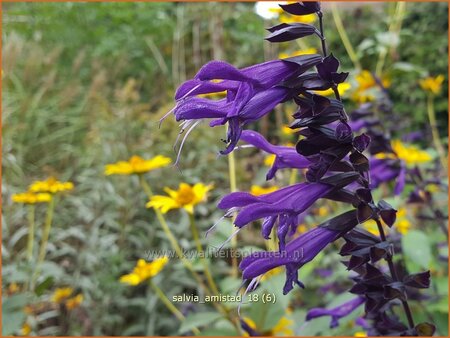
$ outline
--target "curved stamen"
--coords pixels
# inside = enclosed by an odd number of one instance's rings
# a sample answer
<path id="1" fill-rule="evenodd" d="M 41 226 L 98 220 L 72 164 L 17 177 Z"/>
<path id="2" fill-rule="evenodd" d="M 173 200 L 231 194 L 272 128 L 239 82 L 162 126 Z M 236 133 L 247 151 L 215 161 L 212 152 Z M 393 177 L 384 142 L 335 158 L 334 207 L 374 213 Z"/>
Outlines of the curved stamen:
<path id="1" fill-rule="evenodd" d="M 174 164 L 176 167 L 179 162 L 180 157 L 183 146 L 188 136 L 191 132 L 201 121 L 199 120 L 193 123 L 187 131 L 181 142 L 179 151 L 178 152 L 176 160 Z"/>
<path id="2" fill-rule="evenodd" d="M 231 236 L 229 236 L 227 240 L 224 241 L 218 249 L 219 252 L 227 243 L 231 241 L 232 238 L 236 235 L 237 235 L 238 232 L 242 230 L 242 228 L 238 228 L 236 231 L 231 234 Z"/>
<path id="3" fill-rule="evenodd" d="M 225 218 L 229 218 L 238 208 L 234 207 L 230 209 L 223 215 L 223 216 L 219 218 L 219 220 L 214 223 L 205 233 L 205 239 L 213 229 Z"/>

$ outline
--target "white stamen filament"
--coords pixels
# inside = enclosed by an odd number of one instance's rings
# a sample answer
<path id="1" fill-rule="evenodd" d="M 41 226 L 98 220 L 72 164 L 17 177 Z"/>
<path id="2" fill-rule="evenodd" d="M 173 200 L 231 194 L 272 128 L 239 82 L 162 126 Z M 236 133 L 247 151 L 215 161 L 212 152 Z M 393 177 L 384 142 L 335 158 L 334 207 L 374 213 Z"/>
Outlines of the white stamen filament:
<path id="1" fill-rule="evenodd" d="M 182 149 L 185 142 L 188 136 L 191 132 L 201 121 L 199 120 L 193 123 L 187 131 L 181 142 L 180 146 L 175 163 L 174 162 L 175 167 L 178 164 Z"/>

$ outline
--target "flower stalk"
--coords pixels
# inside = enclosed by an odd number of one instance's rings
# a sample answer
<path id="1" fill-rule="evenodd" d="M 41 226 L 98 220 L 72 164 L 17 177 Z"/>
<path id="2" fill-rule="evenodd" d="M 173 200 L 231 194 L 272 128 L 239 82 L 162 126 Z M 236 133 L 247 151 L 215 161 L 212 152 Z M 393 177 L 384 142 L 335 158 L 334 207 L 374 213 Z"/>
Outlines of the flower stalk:
<path id="1" fill-rule="evenodd" d="M 206 276 L 208 284 L 212 291 L 215 295 L 219 295 L 219 291 L 211 273 L 208 262 L 204 254 L 204 252 L 199 236 L 196 224 L 194 215 L 190 213 L 189 214 L 190 226 L 194 241 L 196 245 L 197 250 L 201 258 L 201 261 L 204 267 L 205 276 Z"/>
<path id="2" fill-rule="evenodd" d="M 335 3 L 331 3 L 331 10 L 334 22 L 339 35 L 344 46 L 350 58 L 354 65 L 357 70 L 361 70 L 362 68 L 358 57 L 353 47 L 347 34 L 343 24 L 338 10 Z"/>
<path id="3" fill-rule="evenodd" d="M 236 162 L 234 152 L 231 152 L 228 156 L 228 163 L 230 183 L 230 191 L 232 192 L 236 192 L 237 190 L 236 167 Z M 238 274 L 238 265 L 237 256 L 233 253 L 232 255 L 232 276 L 237 278 Z M 237 235 L 236 235 L 231 238 L 230 245 L 231 243 L 232 252 L 233 252 L 237 249 Z M 231 223 L 234 223 L 235 216 L 232 217 L 233 222 Z M 231 229 L 231 233 L 233 233 L 234 229 L 232 227 Z"/>
<path id="4" fill-rule="evenodd" d="M 434 95 L 429 92 L 427 99 L 427 111 L 431 129 L 432 133 L 432 137 L 434 145 L 438 153 L 442 167 L 447 171 L 448 165 L 448 160 L 445 154 L 445 151 L 441 141 L 437 124 L 436 116 L 434 106 Z"/>
<path id="5" fill-rule="evenodd" d="M 208 295 L 212 295 L 211 291 L 204 283 L 201 278 L 195 270 L 192 264 L 185 256 L 179 244 L 167 223 L 162 213 L 158 208 L 154 208 L 155 213 L 161 226 L 161 227 L 169 240 L 173 249 L 174 249 L 184 266 L 190 271 L 196 281 L 200 286 Z M 236 320 L 232 317 L 230 311 L 224 307 L 219 303 L 212 302 L 213 306 L 221 313 L 228 318 L 231 323 L 239 330 L 239 327 Z M 140 184 L 147 196 L 149 201 L 154 194 L 150 186 L 147 182 L 142 174 L 139 174 L 139 180 Z"/>
<path id="6" fill-rule="evenodd" d="M 32 279 L 31 287 L 33 288 L 37 278 L 40 272 L 41 267 L 45 259 L 50 232 L 54 213 L 55 203 L 55 199 L 53 195 L 48 204 L 47 212 L 43 231 L 42 236 L 40 248 L 35 272 L 34 271 L 34 276 Z"/>
<path id="7" fill-rule="evenodd" d="M 161 289 L 154 283 L 152 279 L 149 279 L 149 284 L 152 289 L 159 298 L 167 308 L 178 320 L 183 321 L 187 318 L 173 305 L 173 304 L 167 297 Z M 193 327 L 192 330 L 197 336 L 201 333 L 197 327 Z"/>
<path id="8" fill-rule="evenodd" d="M 34 240 L 35 234 L 35 205 L 32 204 L 28 206 L 28 218 L 29 226 L 28 230 L 27 249 L 27 258 L 30 263 L 33 257 Z"/>

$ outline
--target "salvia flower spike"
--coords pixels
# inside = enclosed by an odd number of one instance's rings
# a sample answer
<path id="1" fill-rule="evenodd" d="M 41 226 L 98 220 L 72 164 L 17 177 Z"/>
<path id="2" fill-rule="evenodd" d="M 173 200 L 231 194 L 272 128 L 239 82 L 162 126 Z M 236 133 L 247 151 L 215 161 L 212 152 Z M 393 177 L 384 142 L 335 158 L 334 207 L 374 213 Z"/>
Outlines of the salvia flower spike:
<path id="1" fill-rule="evenodd" d="M 255 291 L 265 273 L 279 267 L 285 267 L 286 277 L 283 293 L 287 294 L 297 285 L 301 288 L 307 287 L 297 278 L 299 269 L 312 260 L 331 243 L 340 238 L 346 240 L 339 253 L 348 259 L 344 263 L 348 270 L 352 270 L 353 287 L 349 290 L 356 297 L 338 306 L 330 309 L 316 307 L 308 312 L 307 320 L 322 316 L 331 316 L 331 327 L 336 327 L 342 319 L 364 303 L 365 316 L 358 319 L 370 335 L 414 335 L 433 334 L 434 326 L 429 323 L 415 324 L 408 301 L 413 294 L 411 290 L 426 288 L 430 285 L 430 271 L 407 274 L 393 258 L 395 252 L 393 244 L 387 238 L 382 224 L 395 228 L 397 210 L 385 201 L 375 201 L 371 191 L 383 182 L 397 179 L 395 193 L 400 193 L 405 185 L 407 169 L 405 162 L 399 161 L 387 137 L 370 129 L 383 122 L 368 118 L 371 108 L 365 104 L 351 114 L 352 120 L 347 115 L 337 86 L 346 80 L 348 73 L 341 71 L 339 59 L 327 50 L 322 10 L 319 2 L 306 1 L 280 5 L 286 13 L 299 16 L 315 14 L 319 20 L 319 27 L 301 23 L 288 24 L 284 23 L 269 28 L 266 39 L 272 42 L 284 42 L 315 35 L 321 40 L 322 55 L 311 54 L 270 61 L 239 69 L 223 61 L 212 61 L 203 66 L 194 77 L 181 85 L 175 95 L 176 105 L 167 115 L 173 114 L 186 132 L 181 143 L 200 121 L 208 120 L 211 127 L 227 124 L 226 148 L 219 153 L 225 155 L 241 147 L 237 145 L 240 140 L 276 157 L 266 179 L 273 179 L 280 169 L 306 170 L 305 182 L 294 184 L 258 196 L 245 192 L 234 192 L 223 197 L 217 206 L 225 211 L 224 217 L 236 216 L 234 223 L 238 231 L 255 221 L 262 220 L 261 236 L 268 240 L 275 229 L 279 242 L 278 250 L 257 252 L 245 257 L 240 265 L 247 288 L 245 293 Z M 248 129 L 249 124 L 259 120 L 285 101 L 291 101 L 298 105 L 291 128 L 297 130 L 301 138 L 295 147 L 271 145 L 261 134 Z M 319 199 L 328 199 L 347 204 L 350 210 L 327 220 L 294 238 L 297 226 L 309 208 Z M 362 229 L 357 225 L 371 220 L 377 224 L 379 237 Z M 403 323 L 391 310 L 402 305 L 407 323 Z M 212 100 L 199 95 L 225 92 L 225 98 Z M 334 92 L 336 98 L 327 98 L 313 91 L 330 89 Z M 357 134 L 362 128 L 367 132 Z M 380 154 L 390 154 L 381 159 Z"/>

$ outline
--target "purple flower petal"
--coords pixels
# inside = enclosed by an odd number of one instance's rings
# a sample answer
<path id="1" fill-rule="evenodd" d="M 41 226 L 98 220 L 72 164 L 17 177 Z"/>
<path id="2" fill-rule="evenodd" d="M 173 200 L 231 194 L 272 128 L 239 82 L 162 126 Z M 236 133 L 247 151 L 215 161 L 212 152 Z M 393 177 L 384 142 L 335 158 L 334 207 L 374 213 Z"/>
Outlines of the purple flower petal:
<path id="1" fill-rule="evenodd" d="M 348 315 L 365 302 L 364 297 L 357 297 L 340 305 L 336 307 L 331 309 L 321 308 L 314 308 L 308 311 L 306 317 L 306 321 L 316 318 L 324 316 L 331 316 L 330 328 L 334 328 L 339 325 L 338 320 Z"/>

